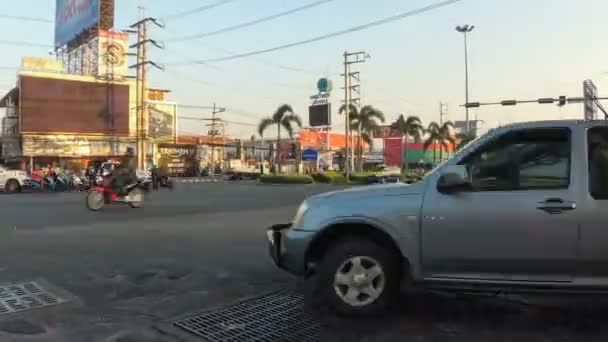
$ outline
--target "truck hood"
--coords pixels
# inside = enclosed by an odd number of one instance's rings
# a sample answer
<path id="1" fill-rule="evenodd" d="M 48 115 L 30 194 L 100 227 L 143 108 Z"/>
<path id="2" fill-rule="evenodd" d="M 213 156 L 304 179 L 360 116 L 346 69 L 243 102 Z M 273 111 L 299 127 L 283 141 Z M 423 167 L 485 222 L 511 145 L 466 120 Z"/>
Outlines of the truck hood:
<path id="1" fill-rule="evenodd" d="M 362 186 L 344 190 L 328 192 L 313 196 L 309 198 L 310 201 L 323 200 L 332 200 L 330 201 L 345 199 L 367 199 L 371 197 L 384 197 L 391 196 L 414 195 L 421 194 L 424 187 L 424 181 L 412 184 L 406 184 L 402 183 L 379 185 Z"/>

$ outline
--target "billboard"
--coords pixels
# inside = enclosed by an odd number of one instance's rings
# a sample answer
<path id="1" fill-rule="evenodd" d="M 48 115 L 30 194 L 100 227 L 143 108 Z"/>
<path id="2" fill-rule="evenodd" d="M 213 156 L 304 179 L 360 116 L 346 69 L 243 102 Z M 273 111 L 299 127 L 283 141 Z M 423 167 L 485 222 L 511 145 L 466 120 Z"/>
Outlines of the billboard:
<path id="1" fill-rule="evenodd" d="M 126 53 L 128 49 L 127 43 L 128 39 L 128 35 L 126 32 L 122 32 L 107 30 L 99 30 L 99 44 L 98 75 L 103 76 L 108 76 L 113 77 L 117 76 L 122 77 L 126 76 L 128 72 L 127 57 Z"/>
<path id="2" fill-rule="evenodd" d="M 149 136 L 155 139 L 173 141 L 175 137 L 175 120 L 177 113 L 177 106 L 175 103 L 163 102 L 148 102 L 149 114 L 148 128 Z"/>
<path id="3" fill-rule="evenodd" d="M 55 47 L 57 48 L 66 44 L 73 39 L 79 34 L 87 29 L 96 26 L 99 21 L 100 11 L 100 0 L 56 0 L 55 33 Z"/>
<path id="4" fill-rule="evenodd" d="M 78 133 L 89 134 L 87 133 L 129 135 L 129 86 L 125 84 L 93 82 L 26 76 L 21 76 L 20 81 L 20 132 L 37 132 L 48 133 L 53 132 Z"/>
<path id="5" fill-rule="evenodd" d="M 314 105 L 309 107 L 309 123 L 311 127 L 326 126 L 331 125 L 331 104 L 327 103 L 327 104 L 318 105 Z"/>

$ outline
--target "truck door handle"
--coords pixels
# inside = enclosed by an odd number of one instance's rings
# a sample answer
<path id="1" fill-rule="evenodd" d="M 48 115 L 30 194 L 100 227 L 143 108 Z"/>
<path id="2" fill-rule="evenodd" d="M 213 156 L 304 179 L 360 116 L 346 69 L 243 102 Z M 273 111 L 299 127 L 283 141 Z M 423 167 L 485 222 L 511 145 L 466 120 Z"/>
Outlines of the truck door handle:
<path id="1" fill-rule="evenodd" d="M 559 198 L 550 198 L 545 200 L 538 203 L 537 209 L 544 211 L 550 214 L 559 214 L 567 210 L 572 210 L 576 209 L 576 203 L 571 201 L 565 201 Z"/>

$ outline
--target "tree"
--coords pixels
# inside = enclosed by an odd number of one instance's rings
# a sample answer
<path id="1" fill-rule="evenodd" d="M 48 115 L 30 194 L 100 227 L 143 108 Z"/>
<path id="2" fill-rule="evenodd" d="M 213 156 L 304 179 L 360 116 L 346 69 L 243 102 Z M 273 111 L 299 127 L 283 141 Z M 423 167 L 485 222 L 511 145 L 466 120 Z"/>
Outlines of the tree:
<path id="1" fill-rule="evenodd" d="M 382 124 L 385 120 L 383 112 L 376 108 L 370 105 L 366 105 L 357 113 L 353 111 L 353 115 L 350 117 L 351 121 L 351 128 L 357 130 L 357 147 L 358 169 L 361 172 L 363 168 L 363 142 L 365 141 L 369 145 L 370 149 L 373 147 L 372 132 L 378 125 L 377 120 L 379 120 Z"/>
<path id="2" fill-rule="evenodd" d="M 440 125 L 433 121 L 428 126 L 426 130 L 427 135 L 428 134 L 423 146 L 424 147 L 424 151 L 427 151 L 430 146 L 435 144 L 439 141 L 441 137 L 440 132 Z M 433 146 L 433 164 L 437 163 L 436 162 L 436 146 Z"/>
<path id="3" fill-rule="evenodd" d="M 457 134 L 456 135 L 457 143 L 455 147 L 457 150 L 461 149 L 467 144 L 477 138 L 472 134 L 463 133 L 459 133 Z"/>
<path id="4" fill-rule="evenodd" d="M 281 137 L 281 126 L 288 132 L 290 138 L 293 138 L 293 134 L 294 132 L 292 124 L 295 123 L 298 127 L 302 127 L 301 120 L 298 115 L 294 114 L 291 105 L 284 104 L 279 106 L 272 116 L 261 120 L 258 127 L 258 134 L 262 137 L 265 130 L 272 125 L 277 125 L 277 141 L 276 158 L 275 156 L 279 174 L 281 166 L 279 155 L 279 145 Z"/>
<path id="5" fill-rule="evenodd" d="M 407 171 L 407 157 L 409 138 L 411 135 L 415 142 L 419 142 L 421 140 L 424 130 L 420 119 L 416 116 L 408 116 L 406 120 L 402 113 L 395 122 L 391 126 L 391 128 L 396 130 L 403 135 L 402 136 L 401 147 L 405 146 L 405 150 L 401 152 L 402 158 L 401 169 L 401 173 L 403 179 Z"/>
<path id="6" fill-rule="evenodd" d="M 448 121 L 444 123 L 439 127 L 439 137 L 438 141 L 439 143 L 440 155 L 439 157 L 440 161 L 443 161 L 443 151 L 445 147 L 446 152 L 449 152 L 450 146 L 455 146 L 455 140 L 453 134 L 454 124 L 450 121 Z"/>

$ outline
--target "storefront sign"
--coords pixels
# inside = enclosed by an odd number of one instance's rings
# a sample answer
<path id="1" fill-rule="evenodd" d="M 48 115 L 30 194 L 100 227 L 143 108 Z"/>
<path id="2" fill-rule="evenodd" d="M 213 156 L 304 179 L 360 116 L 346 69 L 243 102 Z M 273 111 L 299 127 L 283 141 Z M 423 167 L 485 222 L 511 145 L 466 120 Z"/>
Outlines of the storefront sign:
<path id="1" fill-rule="evenodd" d="M 374 129 L 373 133 L 373 137 L 376 138 L 398 138 L 404 136 L 399 131 L 387 125 L 383 125 L 385 126 L 378 126 Z"/>
<path id="2" fill-rule="evenodd" d="M 21 69 L 29 71 L 38 71 L 55 72 L 59 73 L 64 71 L 64 67 L 62 62 L 55 59 L 29 56 L 24 56 L 26 57 L 22 57 L 21 64 Z"/>
<path id="3" fill-rule="evenodd" d="M 312 149 L 306 149 L 302 151 L 302 160 L 305 161 L 316 161 L 318 158 L 318 153 L 316 150 Z"/>
<path id="4" fill-rule="evenodd" d="M 27 136 L 23 138 L 23 156 L 46 156 L 69 157 L 111 156 L 124 155 L 128 148 L 134 148 L 134 143 L 117 142 L 112 139 L 104 140 L 104 139 L 75 136 L 55 135 L 50 135 L 46 136 Z"/>

